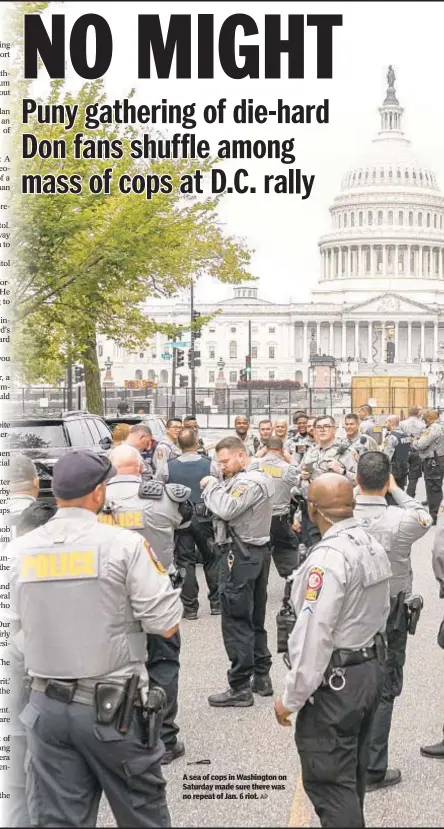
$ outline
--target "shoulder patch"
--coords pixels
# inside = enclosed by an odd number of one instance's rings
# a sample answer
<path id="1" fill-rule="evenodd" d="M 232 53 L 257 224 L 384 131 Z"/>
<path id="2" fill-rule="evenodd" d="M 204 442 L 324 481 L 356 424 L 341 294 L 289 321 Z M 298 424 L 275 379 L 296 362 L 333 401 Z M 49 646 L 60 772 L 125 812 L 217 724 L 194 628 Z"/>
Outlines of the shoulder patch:
<path id="1" fill-rule="evenodd" d="M 173 484 L 167 484 L 165 488 L 167 494 L 170 499 L 171 500 L 177 503 L 181 503 L 187 500 L 191 492 L 190 488 L 189 488 L 184 485 L 175 483 Z"/>
<path id="2" fill-rule="evenodd" d="M 249 489 L 247 484 L 238 484 L 231 492 L 232 497 L 239 497 L 245 492 Z"/>
<path id="3" fill-rule="evenodd" d="M 164 458 L 164 453 L 163 449 L 158 448 L 156 451 L 156 456 L 157 460 L 163 460 Z"/>
<path id="4" fill-rule="evenodd" d="M 160 574 L 166 575 L 167 572 L 160 561 L 147 541 L 144 541 L 144 546 L 147 552 L 149 558 L 156 569 Z"/>
<path id="5" fill-rule="evenodd" d="M 313 602 L 317 601 L 323 588 L 324 578 L 324 570 L 319 567 L 311 567 L 308 574 L 307 586 L 305 594 L 305 601 Z"/>
<path id="6" fill-rule="evenodd" d="M 153 480 L 147 481 L 142 481 L 139 487 L 138 494 L 139 497 L 144 499 L 159 500 L 161 499 L 164 492 L 164 485 L 161 481 Z"/>

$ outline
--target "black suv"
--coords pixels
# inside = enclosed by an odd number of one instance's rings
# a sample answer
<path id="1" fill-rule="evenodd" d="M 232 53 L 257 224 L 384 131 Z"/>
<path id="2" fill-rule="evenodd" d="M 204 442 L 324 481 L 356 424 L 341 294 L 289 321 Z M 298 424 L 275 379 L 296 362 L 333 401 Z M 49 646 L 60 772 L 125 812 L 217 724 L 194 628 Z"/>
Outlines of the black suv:
<path id="1" fill-rule="evenodd" d="M 99 454 L 105 454 L 112 446 L 111 432 L 102 418 L 96 415 L 81 411 L 75 411 L 56 417 L 15 418 L 11 420 L 8 438 L 8 447 L 12 456 L 19 453 L 31 457 L 37 468 L 40 481 L 40 498 L 53 498 L 51 485 L 53 466 L 60 457 L 73 449 L 86 448 Z"/>

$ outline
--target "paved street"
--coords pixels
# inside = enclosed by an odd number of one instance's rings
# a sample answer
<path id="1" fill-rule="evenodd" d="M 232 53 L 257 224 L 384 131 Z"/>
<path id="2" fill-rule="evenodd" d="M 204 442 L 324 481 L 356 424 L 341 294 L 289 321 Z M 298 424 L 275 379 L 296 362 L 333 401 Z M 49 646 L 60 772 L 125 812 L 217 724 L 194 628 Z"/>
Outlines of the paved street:
<path id="1" fill-rule="evenodd" d="M 256 698 L 255 706 L 247 709 L 219 710 L 208 707 L 207 695 L 225 688 L 227 663 L 220 635 L 220 618 L 210 616 L 202 572 L 199 568 L 202 601 L 198 622 L 182 622 L 182 657 L 180 711 L 180 723 L 187 755 L 165 769 L 173 827 L 245 826 L 306 827 L 319 825 L 300 785 L 298 758 L 293 739 L 293 730 L 278 727 L 273 716 L 272 698 Z M 420 757 L 419 744 L 434 742 L 440 738 L 444 721 L 443 686 L 444 652 L 436 645 L 436 636 L 444 608 L 432 573 L 430 551 L 434 528 L 414 548 L 415 591 L 424 595 L 425 607 L 415 637 L 409 637 L 404 693 L 395 707 L 391 744 L 391 765 L 402 769 L 403 783 L 394 789 L 368 795 L 366 801 L 367 827 L 442 826 L 442 777 L 444 764 Z M 268 627 L 271 649 L 275 653 L 275 617 L 280 601 L 282 584 L 272 564 L 268 606 Z M 229 793 L 219 789 L 219 803 L 215 789 L 185 790 L 184 785 L 216 786 L 215 778 L 227 786 L 229 774 L 235 776 L 234 787 Z M 285 668 L 280 657 L 276 656 L 272 676 L 276 694 L 281 692 Z M 246 780 L 244 791 L 235 789 L 242 784 L 238 775 L 274 775 L 274 780 Z M 103 803 L 99 826 L 116 825 L 107 806 Z M 210 765 L 187 765 L 192 761 L 211 759 Z M 272 787 L 253 790 L 253 784 Z M 198 775 L 203 779 L 191 781 L 189 775 Z M 194 799 L 196 795 L 212 795 L 203 799 Z M 227 802 L 225 793 L 236 796 Z"/>

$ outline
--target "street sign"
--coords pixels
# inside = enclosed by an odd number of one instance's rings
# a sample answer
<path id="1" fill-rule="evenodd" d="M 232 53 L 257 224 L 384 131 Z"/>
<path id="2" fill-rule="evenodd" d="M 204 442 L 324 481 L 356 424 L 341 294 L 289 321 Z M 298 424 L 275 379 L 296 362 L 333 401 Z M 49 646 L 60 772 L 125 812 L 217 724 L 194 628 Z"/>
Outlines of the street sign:
<path id="1" fill-rule="evenodd" d="M 182 349 L 180 348 L 186 348 L 190 347 L 190 342 L 186 341 L 182 341 L 178 342 L 166 342 L 165 347 L 169 348 L 169 347 Z"/>
<path id="2" fill-rule="evenodd" d="M 173 358 L 171 357 L 174 356 L 170 353 L 162 353 L 161 356 L 161 358 L 165 360 L 169 360 Z"/>

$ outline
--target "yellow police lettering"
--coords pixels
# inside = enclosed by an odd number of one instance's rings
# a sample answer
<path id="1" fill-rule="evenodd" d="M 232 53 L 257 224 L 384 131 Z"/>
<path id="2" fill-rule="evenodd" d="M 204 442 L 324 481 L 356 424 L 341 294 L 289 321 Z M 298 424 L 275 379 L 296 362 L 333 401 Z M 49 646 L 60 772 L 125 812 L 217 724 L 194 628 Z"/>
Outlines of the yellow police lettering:
<path id="1" fill-rule="evenodd" d="M 66 551 L 46 553 L 28 554 L 22 560 L 21 564 L 20 581 L 31 581 L 66 579 L 81 577 L 98 577 L 98 569 L 95 551 L 79 551 Z"/>
<path id="2" fill-rule="evenodd" d="M 281 467 L 277 467 L 268 465 L 262 465 L 260 470 L 273 477 L 278 478 L 282 478 L 283 476 L 283 471 Z"/>

